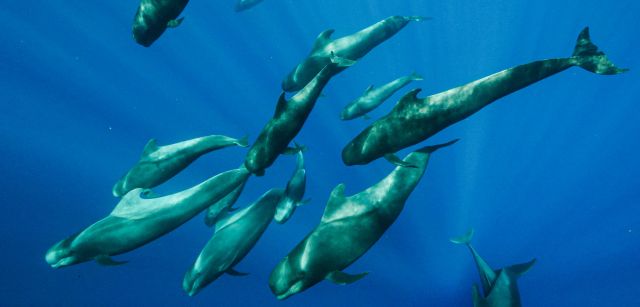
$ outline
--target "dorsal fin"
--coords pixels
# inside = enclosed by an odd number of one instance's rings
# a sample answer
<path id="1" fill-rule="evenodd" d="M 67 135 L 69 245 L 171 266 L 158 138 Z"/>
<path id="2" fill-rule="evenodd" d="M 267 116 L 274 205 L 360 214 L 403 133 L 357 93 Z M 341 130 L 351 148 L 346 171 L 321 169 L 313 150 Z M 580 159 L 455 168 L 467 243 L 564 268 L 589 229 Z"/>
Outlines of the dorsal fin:
<path id="1" fill-rule="evenodd" d="M 155 138 L 153 138 L 148 141 L 143 150 L 143 156 L 146 156 L 150 154 L 158 149 L 157 142 Z"/>
<path id="2" fill-rule="evenodd" d="M 275 112 L 274 117 L 277 117 L 286 109 L 287 101 L 285 97 L 285 92 L 283 91 L 280 96 L 278 100 Z"/>
<path id="3" fill-rule="evenodd" d="M 329 29 L 324 31 L 319 34 L 315 41 L 312 49 L 312 53 L 317 50 L 321 49 L 329 43 L 331 39 L 330 38 L 333 33 L 336 30 L 332 29 Z"/>
<path id="4" fill-rule="evenodd" d="M 402 97 L 397 104 L 397 106 L 401 106 L 414 101 L 418 100 L 417 95 L 421 90 L 421 88 L 418 88 L 414 89 L 409 92 Z"/>
<path id="5" fill-rule="evenodd" d="M 140 205 L 141 198 L 141 194 L 147 194 L 151 192 L 147 189 L 137 188 L 132 190 L 123 196 L 120 201 L 112 211 L 109 215 L 113 216 L 135 220 L 135 219 L 139 219 L 145 216 L 147 211 L 145 207 Z"/>
<path id="6" fill-rule="evenodd" d="M 328 220 L 334 212 L 338 209 L 340 205 L 344 203 L 345 196 L 344 194 L 345 188 L 345 184 L 341 183 L 332 190 L 331 194 L 326 206 L 322 217 L 322 221 Z"/>

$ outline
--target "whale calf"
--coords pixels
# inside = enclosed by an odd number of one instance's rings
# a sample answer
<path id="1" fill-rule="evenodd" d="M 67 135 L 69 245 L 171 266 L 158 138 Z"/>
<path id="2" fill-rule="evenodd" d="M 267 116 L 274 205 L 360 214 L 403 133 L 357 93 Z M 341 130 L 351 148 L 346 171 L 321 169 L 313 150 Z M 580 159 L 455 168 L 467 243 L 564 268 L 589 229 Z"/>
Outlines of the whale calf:
<path id="1" fill-rule="evenodd" d="M 119 197 L 136 188 L 152 188 L 163 183 L 177 174 L 201 156 L 215 150 L 230 146 L 237 146 L 248 147 L 247 138 L 240 139 L 236 139 L 221 135 L 211 135 L 164 146 L 157 146 L 156 140 L 152 139 L 147 143 L 139 160 L 113 187 L 112 192 L 114 196 Z"/>
<path id="2" fill-rule="evenodd" d="M 398 166 L 380 182 L 362 192 L 348 197 L 344 195 L 345 186 L 341 183 L 332 192 L 319 225 L 306 236 L 272 271 L 269 281 L 269 286 L 278 299 L 285 299 L 310 287 L 325 279 L 340 284 L 347 284 L 364 277 L 366 273 L 353 275 L 342 272 L 372 247 L 397 218 L 402 210 L 407 199 L 424 174 L 431 153 L 437 149 L 454 143 L 454 141 L 440 145 L 426 147 L 410 154 L 403 160 L 415 166 L 411 168 Z"/>
<path id="3" fill-rule="evenodd" d="M 402 98 L 388 115 L 374 122 L 346 145 L 342 152 L 342 161 L 347 165 L 366 164 L 381 157 L 392 155 L 397 151 L 425 140 L 445 128 L 468 117 L 499 98 L 574 66 L 578 66 L 593 73 L 606 75 L 617 74 L 627 71 L 615 66 L 590 40 L 589 29 L 585 28 L 579 35 L 573 57 L 541 60 L 511 68 L 472 82 L 422 99 L 417 98 L 420 89 L 412 90 Z"/>
<path id="4" fill-rule="evenodd" d="M 264 0 L 237 0 L 235 6 L 235 11 L 238 12 L 250 9 L 258 4 Z"/>
<path id="5" fill-rule="evenodd" d="M 521 307 L 521 302 L 517 284 L 517 278 L 527 272 L 534 264 L 536 260 L 535 258 L 528 262 L 511 266 L 496 270 L 492 269 L 484 259 L 482 259 L 473 247 L 470 242 L 473 235 L 473 228 L 465 236 L 458 238 L 450 239 L 453 243 L 466 245 L 469 249 L 479 272 L 484 295 L 481 295 L 476 284 L 473 285 L 472 291 L 474 307 Z"/>
<path id="6" fill-rule="evenodd" d="M 283 196 L 277 206 L 274 218 L 276 222 L 281 224 L 286 222 L 294 212 L 297 207 L 307 202 L 303 201 L 306 185 L 306 171 L 304 167 L 304 162 L 303 151 L 299 150 L 296 154 L 296 168 L 292 176 L 288 182 Z"/>
<path id="7" fill-rule="evenodd" d="M 285 98 L 285 93 L 283 92 L 278 101 L 275 113 L 265 126 L 247 154 L 245 160 L 245 165 L 249 171 L 259 176 L 263 175 L 265 169 L 272 165 L 278 156 L 286 150 L 289 144 L 295 137 L 301 129 L 322 91 L 333 75 L 333 71 L 340 68 L 352 65 L 353 61 L 347 60 L 332 56 L 331 62 L 324 67 L 302 90 L 297 93 L 288 101 Z"/>
<path id="8" fill-rule="evenodd" d="M 333 29 L 326 30 L 318 35 L 310 53 L 303 61 L 294 68 L 282 82 L 282 89 L 287 92 L 297 91 L 301 89 L 324 67 L 330 63 L 330 56 L 332 52 L 338 57 L 356 61 L 361 58 L 374 48 L 394 35 L 407 25 L 411 21 L 420 21 L 425 19 L 424 17 L 408 16 L 391 16 L 353 34 L 333 40 L 330 38 L 334 31 Z M 340 73 L 344 68 L 334 71 L 334 73 Z"/>
<path id="9" fill-rule="evenodd" d="M 245 186 L 246 182 L 244 182 L 238 186 L 231 192 L 211 206 L 207 210 L 205 216 L 205 224 L 210 227 L 211 227 L 216 223 L 219 218 L 225 216 L 225 212 L 230 212 L 236 210 L 232 206 L 234 205 L 241 194 Z"/>
<path id="10" fill-rule="evenodd" d="M 274 216 L 277 205 L 284 194 L 283 189 L 272 189 L 267 192 L 251 205 L 217 222 L 215 232 L 201 252 L 192 266 L 187 272 L 183 280 L 183 289 L 190 296 L 196 295 L 199 291 L 225 273 L 232 275 L 247 275 L 234 270 L 235 265 L 243 259 L 255 245 L 269 225 Z"/>
<path id="11" fill-rule="evenodd" d="M 372 85 L 368 87 L 363 95 L 350 103 L 343 109 L 340 116 L 342 120 L 349 120 L 364 116 L 368 113 L 376 108 L 396 92 L 411 82 L 424 79 L 422 77 L 414 72 L 413 74 L 396 79 L 382 86 L 375 88 Z"/>
<path id="12" fill-rule="evenodd" d="M 155 198 L 144 198 L 140 196 L 146 193 L 150 190 L 134 189 L 125 195 L 109 215 L 79 232 L 57 243 L 46 252 L 45 259 L 50 266 L 57 268 L 93 260 L 103 264 L 118 264 L 123 262 L 114 261 L 109 257 L 130 251 L 142 246 L 162 236 L 178 227 L 222 198 L 248 179 L 251 174 L 244 168 L 238 168 L 217 175 L 189 189 L 167 196 Z"/>
<path id="13" fill-rule="evenodd" d="M 177 27 L 182 22 L 183 18 L 177 19 L 190 0 L 141 0 L 135 15 L 132 30 L 133 36 L 136 42 L 146 47 L 148 47 L 163 34 L 168 27 Z"/>

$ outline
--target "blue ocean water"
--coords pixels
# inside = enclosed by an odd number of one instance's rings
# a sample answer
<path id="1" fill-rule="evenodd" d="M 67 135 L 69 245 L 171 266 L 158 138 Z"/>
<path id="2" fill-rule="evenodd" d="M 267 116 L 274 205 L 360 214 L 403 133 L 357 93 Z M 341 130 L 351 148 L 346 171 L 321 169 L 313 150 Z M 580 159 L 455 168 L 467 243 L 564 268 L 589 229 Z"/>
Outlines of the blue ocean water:
<path id="1" fill-rule="evenodd" d="M 233 1 L 191 1 L 183 13 L 185 20 L 178 29 L 170 29 L 148 49 L 137 45 L 131 37 L 131 24 L 138 2 L 44 1 L 23 0 L 3 3 L 0 14 L 3 30 L 0 34 L 0 151 L 1 249 L 0 306 L 170 306 L 174 305 L 267 306 L 471 306 L 471 285 L 480 280 L 468 250 L 447 241 L 473 227 L 477 231 L 473 243 L 482 256 L 496 268 L 537 258 L 537 264 L 518 281 L 524 306 L 639 306 L 640 200 L 640 137 L 639 18 L 640 3 L 628 0 L 600 1 L 319 1 L 266 0 L 248 11 L 235 13 Z M 251 273 L 245 277 L 223 276 L 192 298 L 181 290 L 182 277 L 212 233 L 198 217 L 167 235 L 135 251 L 114 258 L 130 262 L 122 266 L 106 267 L 89 262 L 54 271 L 43 259 L 49 246 L 107 215 L 118 201 L 111 194 L 111 186 L 136 162 L 147 139 L 156 138 L 163 145 L 210 134 L 255 138 L 274 111 L 283 78 L 309 51 L 318 32 L 335 28 L 334 38 L 350 34 L 391 15 L 424 15 L 434 19 L 410 25 L 331 81 L 296 140 L 306 145 L 307 194 L 313 202 L 298 209 L 287 225 L 272 224 L 250 254 L 235 269 Z M 404 92 L 420 86 L 422 98 L 521 63 L 571 55 L 577 34 L 585 26 L 590 26 L 592 39 L 618 65 L 632 69 L 623 75 L 597 76 L 575 67 L 506 97 L 425 142 L 430 145 L 461 137 L 458 144 L 434 153 L 424 178 L 410 197 L 400 217 L 371 250 L 346 270 L 351 273 L 370 272 L 366 278 L 345 287 L 325 282 L 281 302 L 269 291 L 268 278 L 273 267 L 318 223 L 331 190 L 339 183 L 346 183 L 348 196 L 363 190 L 388 174 L 393 167 L 383 159 L 364 166 L 345 167 L 339 158 L 342 147 L 373 120 L 340 121 L 339 114 L 343 106 L 360 95 L 369 84 L 379 85 L 416 70 L 425 79 L 410 85 L 372 113 L 372 117 L 384 116 Z M 247 150 L 232 147 L 205 156 L 155 191 L 161 194 L 174 193 L 241 164 Z M 238 204 L 249 204 L 269 188 L 284 186 L 295 166 L 294 158 L 282 155 L 263 177 L 251 178 Z"/>

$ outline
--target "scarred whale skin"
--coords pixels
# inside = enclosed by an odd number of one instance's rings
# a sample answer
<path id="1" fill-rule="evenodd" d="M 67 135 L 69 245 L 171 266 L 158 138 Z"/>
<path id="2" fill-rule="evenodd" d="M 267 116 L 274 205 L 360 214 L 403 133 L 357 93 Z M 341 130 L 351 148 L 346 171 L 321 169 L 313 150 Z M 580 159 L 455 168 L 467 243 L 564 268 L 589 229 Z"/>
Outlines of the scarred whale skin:
<path id="1" fill-rule="evenodd" d="M 132 30 L 133 38 L 141 45 L 148 47 L 160 37 L 168 27 L 176 27 L 181 23 L 182 19 L 177 19 L 190 0 L 141 0 L 135 15 Z"/>
<path id="2" fill-rule="evenodd" d="M 453 243 L 466 245 L 470 250 L 478 271 L 483 289 L 484 295 L 481 294 L 476 284 L 473 285 L 472 291 L 474 307 L 521 307 L 521 300 L 517 284 L 517 279 L 529 270 L 536 262 L 535 258 L 528 262 L 510 266 L 500 269 L 494 270 L 489 265 L 477 252 L 471 244 L 471 239 L 473 235 L 473 228 L 465 236 L 458 238 L 450 239 Z"/>
<path id="3" fill-rule="evenodd" d="M 437 149 L 455 142 L 453 141 L 442 145 L 426 147 L 408 155 L 404 161 L 414 167 L 397 166 L 390 174 L 377 184 L 353 196 L 345 197 L 343 184 L 338 185 L 332 192 L 319 225 L 298 244 L 272 271 L 269 282 L 269 286 L 278 299 L 283 299 L 305 290 L 326 278 L 338 284 L 347 284 L 362 278 L 366 273 L 352 275 L 341 272 L 370 249 L 396 219 L 402 210 L 407 199 L 424 174 L 431 153 Z"/>
<path id="4" fill-rule="evenodd" d="M 192 296 L 226 272 L 232 275 L 244 275 L 234 270 L 235 265 L 239 263 L 252 249 L 270 224 L 274 216 L 277 205 L 284 194 L 283 189 L 272 189 L 261 196 L 257 201 L 245 208 L 217 222 L 215 232 L 203 249 L 192 266 L 187 272 L 183 280 L 183 288 L 188 295 Z"/>
<path id="5" fill-rule="evenodd" d="M 157 146 L 156 140 L 152 139 L 147 143 L 139 160 L 113 187 L 112 192 L 114 196 L 119 197 L 136 188 L 152 188 L 161 184 L 173 177 L 202 155 L 225 147 L 234 146 L 238 146 L 247 147 L 247 139 L 236 139 L 221 135 L 209 135 L 169 145 L 161 146 Z"/>
<path id="6" fill-rule="evenodd" d="M 366 164 L 374 160 L 425 140 L 445 128 L 468 117 L 499 98 L 574 66 L 599 74 L 618 74 L 627 70 L 616 68 L 590 40 L 588 28 L 585 28 L 580 34 L 572 57 L 537 61 L 511 68 L 461 86 L 421 99 L 417 98 L 420 89 L 415 89 L 404 96 L 389 114 L 373 123 L 347 144 L 342 151 L 342 161 L 347 165 Z"/>
<path id="7" fill-rule="evenodd" d="M 135 189 L 126 194 L 110 214 L 106 217 L 64 240 L 57 243 L 46 252 L 45 259 L 54 269 L 96 259 L 99 263 L 110 264 L 118 264 L 108 257 L 130 251 L 142 246 L 156 239 L 173 230 L 192 218 L 226 195 L 249 178 L 250 174 L 244 167 L 219 174 L 189 189 L 167 196 L 155 198 L 141 198 L 146 191 L 142 189 Z"/>
<path id="8" fill-rule="evenodd" d="M 333 51 L 336 56 L 355 61 L 361 58 L 374 48 L 394 35 L 407 25 L 412 20 L 419 21 L 425 19 L 424 17 L 406 16 L 391 16 L 353 34 L 334 40 L 330 38 L 334 31 L 332 28 L 319 34 L 309 55 L 289 73 L 282 83 L 282 89 L 287 92 L 293 92 L 301 89 L 324 67 L 331 62 L 329 57 Z M 337 74 L 345 68 L 341 68 L 333 72 Z"/>
<path id="9" fill-rule="evenodd" d="M 259 176 L 264 174 L 264 170 L 273 164 L 279 155 L 285 151 L 285 150 L 302 128 L 307 118 L 314 107 L 316 102 L 322 91 L 333 75 L 333 71 L 344 65 L 351 65 L 351 63 L 329 63 L 300 91 L 287 101 L 283 92 L 278 101 L 275 113 L 263 129 L 257 139 L 251 147 L 245 158 L 245 166 L 251 172 Z"/>

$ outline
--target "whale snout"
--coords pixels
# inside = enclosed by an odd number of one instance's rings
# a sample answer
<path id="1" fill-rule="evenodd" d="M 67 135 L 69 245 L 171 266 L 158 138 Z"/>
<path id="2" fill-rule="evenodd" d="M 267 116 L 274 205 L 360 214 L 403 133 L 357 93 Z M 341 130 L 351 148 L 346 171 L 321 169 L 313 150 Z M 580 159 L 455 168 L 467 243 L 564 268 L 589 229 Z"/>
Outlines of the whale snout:
<path id="1" fill-rule="evenodd" d="M 202 286 L 202 278 L 201 274 L 195 273 L 191 270 L 186 273 L 186 274 L 183 280 L 183 289 L 189 296 L 193 296 L 199 292 Z"/>
<path id="2" fill-rule="evenodd" d="M 45 257 L 45 261 L 53 268 L 58 268 L 70 265 L 75 263 L 75 258 L 69 248 L 65 247 L 65 241 L 61 241 L 52 247 L 46 252 Z"/>
<path id="3" fill-rule="evenodd" d="M 269 286 L 273 294 L 280 300 L 285 299 L 305 289 L 305 284 L 304 280 L 305 274 L 292 268 L 288 261 L 288 257 L 285 257 L 276 267 L 272 272 L 269 282 Z"/>

